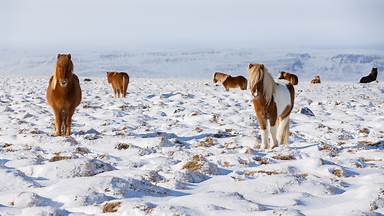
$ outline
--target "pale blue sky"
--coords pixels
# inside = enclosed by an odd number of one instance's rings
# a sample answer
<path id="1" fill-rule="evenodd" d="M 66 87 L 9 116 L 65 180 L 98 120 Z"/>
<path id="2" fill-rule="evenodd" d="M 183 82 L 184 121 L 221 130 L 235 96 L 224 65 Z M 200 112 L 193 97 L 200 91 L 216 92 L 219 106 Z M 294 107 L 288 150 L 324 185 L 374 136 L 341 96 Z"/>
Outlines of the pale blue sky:
<path id="1" fill-rule="evenodd" d="M 384 0 L 378 0 L 227 0 L 104 0 L 65 0 L 61 1 L 47 0 L 0 0 L 0 48 L 56 48 L 79 49 L 84 48 L 99 49 L 150 48 L 202 48 L 206 47 L 213 48 L 219 47 L 232 48 L 240 47 L 283 48 L 384 48 Z"/>

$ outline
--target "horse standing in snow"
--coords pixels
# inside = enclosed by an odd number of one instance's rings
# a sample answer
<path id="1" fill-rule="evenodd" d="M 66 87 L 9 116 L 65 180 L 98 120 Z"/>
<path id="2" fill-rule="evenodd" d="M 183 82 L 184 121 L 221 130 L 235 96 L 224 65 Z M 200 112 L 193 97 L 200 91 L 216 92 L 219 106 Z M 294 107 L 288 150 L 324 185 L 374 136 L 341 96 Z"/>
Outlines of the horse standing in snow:
<path id="1" fill-rule="evenodd" d="M 321 76 L 317 75 L 314 77 L 315 78 L 311 80 L 310 83 L 313 84 L 320 84 L 321 82 L 320 77 Z"/>
<path id="2" fill-rule="evenodd" d="M 247 88 L 247 80 L 245 77 L 241 76 L 237 76 L 233 77 L 234 76 L 229 75 L 219 72 L 215 72 L 214 75 L 214 80 L 213 78 L 214 83 L 220 82 L 221 83 L 222 83 L 227 92 L 231 88 L 235 88 L 239 87 L 242 90 L 246 90 Z"/>
<path id="3" fill-rule="evenodd" d="M 360 79 L 360 83 L 369 83 L 375 81 L 377 78 L 378 71 L 377 68 L 372 68 L 372 69 L 369 75 L 365 76 Z"/>
<path id="4" fill-rule="evenodd" d="M 215 83 L 220 82 L 218 83 L 223 83 L 227 78 L 229 75 L 226 74 L 221 72 L 215 72 L 213 76 L 213 82 Z"/>
<path id="5" fill-rule="evenodd" d="M 294 74 L 282 71 L 283 72 L 280 72 L 278 79 L 284 79 L 288 81 L 293 85 L 297 85 L 298 83 L 298 77 Z"/>
<path id="6" fill-rule="evenodd" d="M 264 149 L 270 148 L 271 149 L 283 143 L 288 145 L 289 129 L 289 116 L 294 105 L 295 94 L 293 85 L 289 83 L 285 84 L 276 83 L 267 69 L 263 64 L 249 64 L 248 68 L 249 76 L 249 85 L 253 99 L 253 104 L 259 124 L 261 137 L 261 148 Z M 270 137 L 271 145 L 269 145 L 269 139 Z M 267 125 L 269 120 L 269 126 Z"/>
<path id="7" fill-rule="evenodd" d="M 126 97 L 127 90 L 129 82 L 129 76 L 127 73 L 123 72 L 107 72 L 107 79 L 108 83 L 110 83 L 114 92 L 115 97 Z"/>
<path id="8" fill-rule="evenodd" d="M 48 103 L 53 109 L 55 117 L 55 135 L 58 136 L 65 134 L 65 136 L 71 136 L 71 129 L 72 117 L 74 113 L 76 107 L 80 104 L 82 95 L 78 77 L 73 73 L 73 65 L 70 54 L 58 54 L 57 59 L 56 69 L 49 81 L 49 84 L 47 90 L 47 99 Z"/>

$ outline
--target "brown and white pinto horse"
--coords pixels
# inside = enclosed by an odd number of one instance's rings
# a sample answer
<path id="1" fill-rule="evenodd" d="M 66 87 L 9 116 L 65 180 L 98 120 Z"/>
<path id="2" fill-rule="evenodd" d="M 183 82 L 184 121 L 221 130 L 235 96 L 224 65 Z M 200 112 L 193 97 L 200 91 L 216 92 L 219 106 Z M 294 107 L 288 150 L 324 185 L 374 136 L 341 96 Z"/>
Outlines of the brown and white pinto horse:
<path id="1" fill-rule="evenodd" d="M 58 54 L 57 59 L 56 69 L 52 76 L 51 76 L 47 90 L 47 99 L 48 103 L 53 109 L 55 117 L 55 126 L 56 130 L 55 135 L 60 137 L 63 133 L 67 136 L 70 136 L 71 132 L 72 115 L 73 115 L 76 107 L 80 104 L 82 95 L 78 77 L 73 73 L 73 65 L 70 54 Z"/>
<path id="2" fill-rule="evenodd" d="M 261 148 L 264 149 L 270 148 L 271 149 L 283 143 L 287 145 L 288 144 L 289 128 L 289 116 L 294 105 L 294 100 L 295 94 L 293 85 L 276 83 L 267 69 L 263 64 L 249 64 L 248 68 L 249 76 L 249 86 L 253 99 L 253 104 L 259 124 L 261 137 Z M 271 143 L 269 146 L 269 132 L 271 136 L 270 139 Z"/>

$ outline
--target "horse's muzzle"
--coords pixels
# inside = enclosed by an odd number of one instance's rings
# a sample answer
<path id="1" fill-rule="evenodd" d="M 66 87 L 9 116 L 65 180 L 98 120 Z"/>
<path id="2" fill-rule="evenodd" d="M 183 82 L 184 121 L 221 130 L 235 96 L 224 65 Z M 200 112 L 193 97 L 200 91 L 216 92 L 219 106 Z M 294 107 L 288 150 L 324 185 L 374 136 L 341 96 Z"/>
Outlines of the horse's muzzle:
<path id="1" fill-rule="evenodd" d="M 62 87 L 66 87 L 68 83 L 68 81 L 66 80 L 63 80 L 59 81 L 60 86 Z"/>

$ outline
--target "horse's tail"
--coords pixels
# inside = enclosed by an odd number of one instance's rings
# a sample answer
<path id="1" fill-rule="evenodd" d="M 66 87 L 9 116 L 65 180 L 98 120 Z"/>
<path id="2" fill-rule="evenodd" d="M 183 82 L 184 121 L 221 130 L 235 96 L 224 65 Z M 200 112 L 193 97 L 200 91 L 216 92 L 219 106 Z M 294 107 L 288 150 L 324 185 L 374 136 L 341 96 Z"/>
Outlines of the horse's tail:
<path id="1" fill-rule="evenodd" d="M 123 90 L 123 96 L 126 97 L 127 89 L 129 81 L 129 76 L 127 76 L 124 74 L 122 78 L 123 79 L 122 84 L 123 84 L 122 88 L 123 86 L 122 92 Z"/>
<path id="2" fill-rule="evenodd" d="M 246 90 L 247 88 L 248 82 L 246 78 L 244 78 L 243 81 L 243 86 L 242 90 Z"/>

